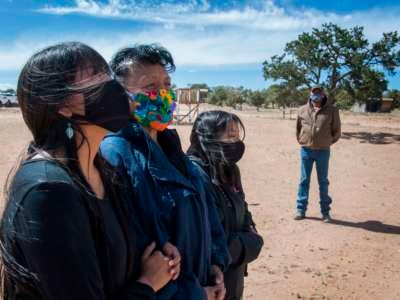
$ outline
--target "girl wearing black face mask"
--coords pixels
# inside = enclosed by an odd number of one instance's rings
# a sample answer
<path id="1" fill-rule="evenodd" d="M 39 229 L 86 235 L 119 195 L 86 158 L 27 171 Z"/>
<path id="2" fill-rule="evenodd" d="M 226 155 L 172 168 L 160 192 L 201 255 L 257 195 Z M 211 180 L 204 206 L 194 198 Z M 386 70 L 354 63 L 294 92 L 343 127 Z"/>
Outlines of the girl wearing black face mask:
<path id="1" fill-rule="evenodd" d="M 107 63 L 96 51 L 81 43 L 62 43 L 42 50 L 30 58 L 20 74 L 17 93 L 23 117 L 33 136 L 27 152 L 8 184 L 6 207 L 1 220 L 0 234 L 2 299 L 97 299 L 153 299 L 156 291 L 165 285 L 179 270 L 179 265 L 170 266 L 168 258 L 154 250 L 154 243 L 147 239 L 137 221 L 136 213 L 130 205 L 132 195 L 121 177 L 104 161 L 96 155 L 101 141 L 108 131 L 117 131 L 126 126 L 129 120 L 129 107 L 127 95 L 119 83 L 111 79 Z M 141 239 L 134 239 L 139 234 Z"/>
<path id="2" fill-rule="evenodd" d="M 217 206 L 219 210 L 221 221 L 227 235 L 229 250 L 232 258 L 232 262 L 228 270 L 224 273 L 226 290 L 226 299 L 243 299 L 244 278 L 247 274 L 247 264 L 256 259 L 260 253 L 263 243 L 263 239 L 257 232 L 246 202 L 244 196 L 239 169 L 236 163 L 241 159 L 245 150 L 244 140 L 244 127 L 241 121 L 236 115 L 222 111 L 208 111 L 200 114 L 195 121 L 191 134 L 190 140 L 191 144 L 188 150 L 188 154 L 192 160 L 199 164 L 209 175 L 215 189 L 218 201 Z"/>

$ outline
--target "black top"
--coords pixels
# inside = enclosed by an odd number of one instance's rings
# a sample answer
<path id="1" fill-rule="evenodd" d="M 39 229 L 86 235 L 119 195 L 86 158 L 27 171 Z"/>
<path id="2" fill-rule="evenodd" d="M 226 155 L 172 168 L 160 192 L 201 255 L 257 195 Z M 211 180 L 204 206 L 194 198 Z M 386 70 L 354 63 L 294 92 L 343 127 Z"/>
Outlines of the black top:
<path id="1" fill-rule="evenodd" d="M 226 289 L 226 300 L 237 300 L 243 298 L 244 282 L 244 278 L 247 273 L 247 264 L 253 261 L 258 257 L 263 245 L 263 238 L 257 233 L 253 219 L 248 207 L 242 187 L 239 169 L 237 169 L 237 186 L 221 183 L 213 183 L 214 189 L 217 195 L 216 204 L 219 212 L 220 220 L 223 226 L 228 242 L 229 251 L 232 259 L 231 264 L 224 274 L 225 285 Z M 211 176 L 209 165 L 204 162 L 196 153 L 190 153 L 190 158 L 198 164 Z"/>
<path id="2" fill-rule="evenodd" d="M 113 275 L 115 280 L 114 285 L 111 289 L 116 289 L 120 286 L 123 286 L 126 277 L 127 265 L 127 244 L 121 227 L 118 220 L 116 213 L 113 208 L 111 199 L 104 198 L 106 199 L 98 199 L 100 210 L 104 221 L 106 233 L 106 237 L 110 244 L 110 270 Z"/>
<path id="3" fill-rule="evenodd" d="M 227 292 L 226 297 L 227 300 L 238 300 L 243 298 L 244 281 L 244 277 L 247 273 L 247 264 L 256 259 L 261 251 L 263 244 L 263 238 L 256 232 L 254 223 L 250 213 L 242 191 L 228 185 L 223 184 L 221 185 L 214 185 L 219 196 L 217 204 L 220 213 L 223 226 L 228 239 L 229 250 L 232 258 L 232 263 L 224 275 Z"/>
<path id="4" fill-rule="evenodd" d="M 11 185 L 9 198 L 1 224 L 2 255 L 7 273 L 6 287 L 7 293 L 5 299 L 50 299 L 64 300 L 146 299 L 154 299 L 155 292 L 148 286 L 135 282 L 140 266 L 135 251 L 141 253 L 143 246 L 133 242 L 132 237 L 140 233 L 140 227 L 129 220 L 135 220 L 136 216 L 125 200 L 128 196 L 123 186 L 115 185 L 116 194 L 99 205 L 99 200 L 74 181 L 66 170 L 60 165 L 50 160 L 34 160 L 24 163 L 17 173 Z"/>

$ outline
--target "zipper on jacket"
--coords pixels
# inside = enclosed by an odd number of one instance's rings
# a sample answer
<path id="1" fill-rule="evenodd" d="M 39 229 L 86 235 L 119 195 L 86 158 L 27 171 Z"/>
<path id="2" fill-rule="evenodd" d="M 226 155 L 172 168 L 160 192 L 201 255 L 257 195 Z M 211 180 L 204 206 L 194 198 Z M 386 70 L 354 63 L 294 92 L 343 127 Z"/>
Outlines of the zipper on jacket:
<path id="1" fill-rule="evenodd" d="M 314 109 L 312 111 L 312 116 L 311 121 L 312 119 L 311 130 L 311 145 L 315 144 L 313 139 L 315 134 L 315 127 L 317 112 L 316 113 Z"/>

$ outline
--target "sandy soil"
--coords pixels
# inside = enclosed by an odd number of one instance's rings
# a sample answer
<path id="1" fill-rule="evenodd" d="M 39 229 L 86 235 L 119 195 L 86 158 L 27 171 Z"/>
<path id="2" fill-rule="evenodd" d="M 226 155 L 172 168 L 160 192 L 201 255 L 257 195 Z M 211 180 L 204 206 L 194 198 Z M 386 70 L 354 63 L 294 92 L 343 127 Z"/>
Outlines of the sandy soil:
<path id="1" fill-rule="evenodd" d="M 298 221 L 293 220 L 299 173 L 299 148 L 295 140 L 295 120 L 282 120 L 280 111 L 263 111 L 247 110 L 239 113 L 246 127 L 246 153 L 240 164 L 247 198 L 260 232 L 264 237 L 265 245 L 260 258 L 249 266 L 249 276 L 246 280 L 245 299 L 400 299 L 400 115 L 357 115 L 348 113 L 342 114 L 343 128 L 343 137 L 332 149 L 330 172 L 330 192 L 333 199 L 332 212 L 333 224 L 325 224 L 320 221 L 317 186 L 315 172 L 313 174 L 309 208 L 306 220 Z M 10 168 L 30 137 L 21 119 L 19 111 L 14 109 L 0 109 L 0 184 L 4 182 Z M 191 126 L 183 125 L 177 127 L 186 148 Z"/>

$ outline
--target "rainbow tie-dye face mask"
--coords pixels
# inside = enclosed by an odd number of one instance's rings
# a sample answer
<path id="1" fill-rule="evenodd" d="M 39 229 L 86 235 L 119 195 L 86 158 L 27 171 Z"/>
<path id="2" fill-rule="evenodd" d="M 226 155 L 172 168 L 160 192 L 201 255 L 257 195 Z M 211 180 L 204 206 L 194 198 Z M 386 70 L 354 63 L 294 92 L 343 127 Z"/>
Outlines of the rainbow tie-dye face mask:
<path id="1" fill-rule="evenodd" d="M 173 117 L 173 113 L 176 107 L 176 100 L 174 92 L 172 90 L 160 89 L 159 91 L 155 91 L 149 92 L 145 94 L 141 93 L 135 94 L 130 94 L 131 100 L 135 105 L 135 109 L 133 114 L 138 123 L 145 127 L 150 127 L 158 131 L 162 131 L 166 129 L 168 125 L 172 123 Z"/>

